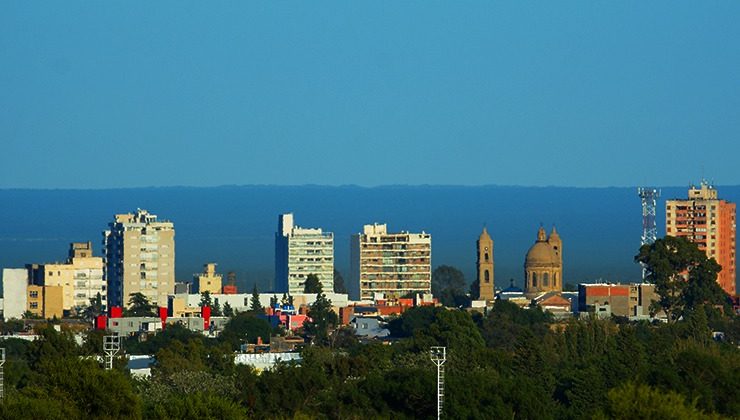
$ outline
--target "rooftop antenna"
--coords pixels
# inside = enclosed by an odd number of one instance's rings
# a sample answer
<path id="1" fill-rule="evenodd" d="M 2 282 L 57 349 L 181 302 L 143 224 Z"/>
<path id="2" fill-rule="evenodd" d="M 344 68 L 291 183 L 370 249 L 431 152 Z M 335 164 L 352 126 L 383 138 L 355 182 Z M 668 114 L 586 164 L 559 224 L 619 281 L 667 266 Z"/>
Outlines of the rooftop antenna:
<path id="1" fill-rule="evenodd" d="M 437 419 L 440 420 L 443 407 L 444 397 L 444 365 L 446 361 L 446 347 L 442 346 L 432 346 L 430 350 L 430 356 L 432 361 L 437 367 Z"/>
<path id="2" fill-rule="evenodd" d="M 120 350 L 120 336 L 116 334 L 112 335 L 108 335 L 104 336 L 103 348 L 105 355 L 105 369 L 110 371 L 113 367 L 113 360 L 115 356 Z"/>
<path id="3" fill-rule="evenodd" d="M 638 195 L 641 199 L 642 207 L 642 227 L 641 246 L 653 244 L 657 238 L 656 216 L 657 198 L 660 197 L 660 190 L 653 188 L 648 188 L 640 187 L 638 190 Z M 642 279 L 645 280 L 647 276 L 646 266 L 642 265 Z"/>

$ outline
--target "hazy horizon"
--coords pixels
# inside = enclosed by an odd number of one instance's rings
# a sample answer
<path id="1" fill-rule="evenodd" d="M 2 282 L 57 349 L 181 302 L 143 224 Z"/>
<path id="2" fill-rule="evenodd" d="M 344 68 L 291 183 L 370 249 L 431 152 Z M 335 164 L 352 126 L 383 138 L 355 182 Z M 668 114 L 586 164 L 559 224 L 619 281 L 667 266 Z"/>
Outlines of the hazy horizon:
<path id="1" fill-rule="evenodd" d="M 681 185 L 653 185 L 649 184 L 641 185 L 615 185 L 593 186 L 559 185 L 536 185 L 487 183 L 481 184 L 383 184 L 373 185 L 351 184 L 231 184 L 205 185 L 139 185 L 115 187 L 25 187 L 0 187 L 0 191 L 6 190 L 51 191 L 94 191 L 115 190 L 148 189 L 188 188 L 197 189 L 242 187 L 309 188 L 313 187 L 340 188 L 363 188 L 368 189 L 402 187 L 436 187 L 473 188 L 489 187 L 512 188 L 550 188 L 583 189 L 637 188 L 643 187 L 661 189 L 687 188 L 692 185 L 698 186 L 702 180 Z M 710 180 L 706 180 L 711 185 L 718 189 L 725 187 L 738 187 L 740 183 L 734 184 L 716 184 Z"/>

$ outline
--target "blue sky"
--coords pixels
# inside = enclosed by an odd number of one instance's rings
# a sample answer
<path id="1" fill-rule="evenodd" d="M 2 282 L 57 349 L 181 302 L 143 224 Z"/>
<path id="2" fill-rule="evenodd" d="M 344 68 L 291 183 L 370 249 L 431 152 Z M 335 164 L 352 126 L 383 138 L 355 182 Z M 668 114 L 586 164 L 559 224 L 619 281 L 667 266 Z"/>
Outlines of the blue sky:
<path id="1" fill-rule="evenodd" d="M 91 188 L 180 185 L 267 184 L 360 184 L 560 185 L 574 186 L 685 185 L 703 175 L 721 184 L 739 184 L 740 110 L 740 2 L 619 1 L 411 2 L 37 2 L 11 1 L 0 3 L 0 188 Z"/>

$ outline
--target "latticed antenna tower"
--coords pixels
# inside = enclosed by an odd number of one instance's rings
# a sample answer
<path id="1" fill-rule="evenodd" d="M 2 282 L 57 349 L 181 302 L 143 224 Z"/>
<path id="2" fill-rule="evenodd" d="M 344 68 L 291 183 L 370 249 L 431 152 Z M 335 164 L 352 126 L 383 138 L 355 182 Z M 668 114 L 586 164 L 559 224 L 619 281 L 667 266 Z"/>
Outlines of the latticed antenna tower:
<path id="1" fill-rule="evenodd" d="M 103 348 L 105 355 L 105 369 L 110 371 L 113 367 L 113 360 L 115 356 L 120 350 L 120 336 L 116 335 L 105 335 L 104 338 Z"/>
<path id="2" fill-rule="evenodd" d="M 654 243 L 657 238 L 656 216 L 657 198 L 660 197 L 660 191 L 653 188 L 642 188 L 638 188 L 638 195 L 641 199 L 642 205 L 642 225 L 643 227 L 641 239 L 641 245 L 648 245 Z M 643 281 L 647 275 L 644 265 L 643 268 Z"/>
<path id="3" fill-rule="evenodd" d="M 432 361 L 437 367 L 437 419 L 440 419 L 443 407 L 444 397 L 444 364 L 446 361 L 446 347 L 438 346 L 433 346 L 430 350 L 430 356 Z"/>

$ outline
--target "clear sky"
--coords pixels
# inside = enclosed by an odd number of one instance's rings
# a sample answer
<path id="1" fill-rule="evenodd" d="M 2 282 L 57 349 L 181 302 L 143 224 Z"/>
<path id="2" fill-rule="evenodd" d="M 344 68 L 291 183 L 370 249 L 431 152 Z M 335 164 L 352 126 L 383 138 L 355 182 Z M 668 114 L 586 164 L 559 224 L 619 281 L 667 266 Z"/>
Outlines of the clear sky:
<path id="1" fill-rule="evenodd" d="M 720 184 L 740 184 L 740 1 L 623 1 L 426 1 L 418 2 L 137 2 L 127 1 L 51 2 L 5 1 L 0 4 L 0 187 L 77 188 L 183 185 L 204 186 L 230 184 L 409 184 L 621 186 L 644 184 L 684 185 L 705 175 Z"/>

